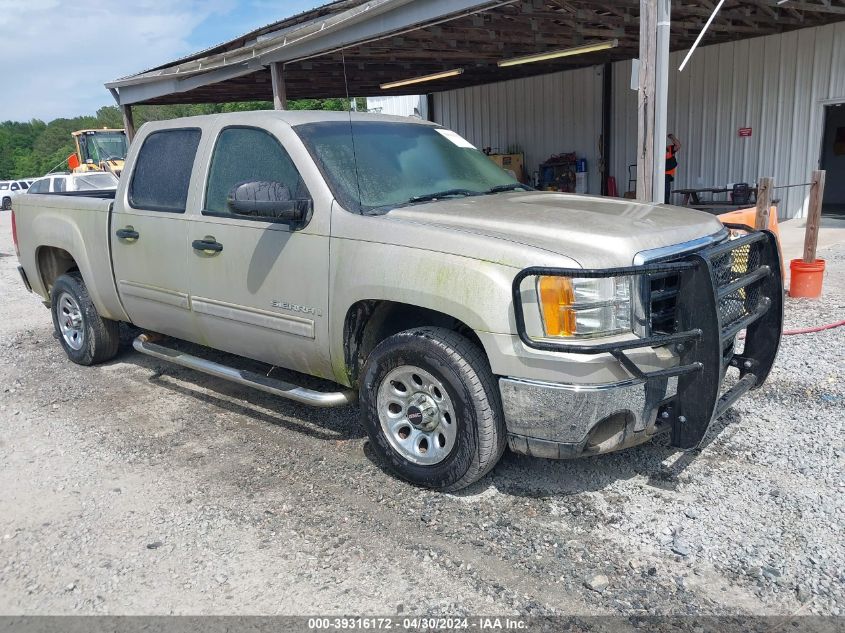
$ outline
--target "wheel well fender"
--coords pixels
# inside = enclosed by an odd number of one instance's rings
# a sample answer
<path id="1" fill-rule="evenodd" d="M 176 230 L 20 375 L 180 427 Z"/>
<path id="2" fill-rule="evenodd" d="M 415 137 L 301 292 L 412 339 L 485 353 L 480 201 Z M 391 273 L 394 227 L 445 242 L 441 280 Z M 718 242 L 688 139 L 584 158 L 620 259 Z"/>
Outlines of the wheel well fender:
<path id="1" fill-rule="evenodd" d="M 48 294 L 51 290 L 56 280 L 62 275 L 72 271 L 78 271 L 79 267 L 72 255 L 64 249 L 58 247 L 48 246 L 42 246 L 37 249 L 36 254 L 37 271 L 42 283 Z"/>
<path id="2" fill-rule="evenodd" d="M 393 335 L 412 328 L 427 326 L 441 327 L 460 333 L 484 351 L 484 347 L 474 330 L 460 320 L 442 312 L 410 304 L 383 300 L 361 300 L 350 306 L 345 316 L 343 336 L 344 371 L 350 385 L 356 384 L 369 354 L 380 342 Z"/>

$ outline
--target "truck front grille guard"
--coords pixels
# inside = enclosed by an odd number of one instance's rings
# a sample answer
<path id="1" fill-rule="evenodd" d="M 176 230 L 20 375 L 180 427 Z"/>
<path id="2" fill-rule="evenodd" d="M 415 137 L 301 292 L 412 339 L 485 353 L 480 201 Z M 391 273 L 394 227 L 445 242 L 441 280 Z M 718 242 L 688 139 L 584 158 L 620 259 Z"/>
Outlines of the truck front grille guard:
<path id="1" fill-rule="evenodd" d="M 783 292 L 779 251 L 774 235 L 768 231 L 754 231 L 744 226 L 729 226 L 748 232 L 742 236 L 704 249 L 673 261 L 610 269 L 526 268 L 515 276 L 512 288 L 515 321 L 519 338 L 529 349 L 580 354 L 610 353 L 636 378 L 651 385 L 678 376 L 677 394 L 661 406 L 661 416 L 672 425 L 672 445 L 684 449 L 694 448 L 701 442 L 711 422 L 719 417 L 739 398 L 751 389 L 760 386 L 768 376 L 778 350 L 783 320 Z M 600 343 L 581 342 L 573 343 L 534 339 L 527 334 L 521 295 L 521 284 L 528 277 L 551 276 L 590 278 L 629 276 L 657 277 L 677 273 L 679 280 L 673 332 L 618 342 Z M 680 354 L 678 366 L 654 371 L 642 371 L 625 352 L 636 349 L 670 346 Z M 724 351 L 742 329 L 747 329 L 743 353 L 732 353 L 726 365 L 723 356 Z M 738 381 L 723 394 L 721 390 L 727 365 L 735 367 L 741 372 Z"/>

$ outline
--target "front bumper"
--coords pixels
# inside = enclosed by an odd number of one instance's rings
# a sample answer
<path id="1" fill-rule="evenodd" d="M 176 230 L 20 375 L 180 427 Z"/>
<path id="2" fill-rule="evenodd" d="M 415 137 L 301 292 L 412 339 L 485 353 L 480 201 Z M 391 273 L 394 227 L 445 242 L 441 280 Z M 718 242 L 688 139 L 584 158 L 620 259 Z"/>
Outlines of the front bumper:
<path id="1" fill-rule="evenodd" d="M 783 316 L 783 293 L 778 246 L 772 233 L 733 226 L 747 234 L 671 261 L 659 261 L 639 266 L 606 270 L 529 268 L 516 275 L 513 286 L 515 318 L 520 339 L 529 348 L 580 354 L 609 354 L 629 372 L 630 380 L 620 383 L 590 386 L 546 383 L 502 377 L 500 387 L 510 446 L 513 451 L 551 458 L 568 458 L 617 450 L 646 441 L 656 433 L 672 429 L 672 445 L 686 450 L 700 445 L 712 421 L 718 418 L 742 395 L 765 382 L 779 347 Z M 567 343 L 532 339 L 526 332 L 520 285 L 526 277 L 543 275 L 590 277 L 636 275 L 646 279 L 678 275 L 676 307 L 673 330 L 616 343 Z M 667 347 L 679 357 L 677 366 L 644 372 L 625 352 L 636 349 Z M 734 385 L 723 393 L 722 386 L 729 366 L 740 370 Z M 738 354 L 733 346 L 736 335 L 746 329 L 744 350 Z"/>
<path id="2" fill-rule="evenodd" d="M 677 393 L 677 378 L 671 378 L 651 383 L 639 380 L 603 385 L 581 385 L 549 383 L 503 378 L 499 382 L 504 414 L 507 421 L 509 447 L 515 452 L 553 459 L 567 459 L 617 450 L 645 442 L 657 433 L 668 428 L 667 424 L 659 425 L 658 410 Z"/>

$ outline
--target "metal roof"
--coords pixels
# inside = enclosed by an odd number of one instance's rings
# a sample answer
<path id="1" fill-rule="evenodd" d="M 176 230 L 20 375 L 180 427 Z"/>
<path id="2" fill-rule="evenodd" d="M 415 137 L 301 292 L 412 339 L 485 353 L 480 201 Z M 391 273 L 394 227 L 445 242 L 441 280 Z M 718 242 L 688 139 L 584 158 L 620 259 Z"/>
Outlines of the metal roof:
<path id="1" fill-rule="evenodd" d="M 410 89 L 434 92 L 637 57 L 639 46 L 639 0 L 339 0 L 273 23 L 232 40 L 178 60 L 106 84 L 120 104 L 226 102 L 273 98 L 269 63 L 283 62 L 288 99 L 311 98 L 397 94 L 408 92 L 408 87 L 385 92 L 380 84 L 460 68 L 464 74 Z M 743 39 L 845 20 L 845 0 L 786 0 L 728 0 L 707 34 L 705 45 Z M 678 51 L 689 47 L 713 9 L 695 0 L 673 0 L 671 49 Z M 566 58 L 503 68 L 495 62 L 529 54 L 581 45 L 609 39 L 618 39 L 618 48 Z"/>

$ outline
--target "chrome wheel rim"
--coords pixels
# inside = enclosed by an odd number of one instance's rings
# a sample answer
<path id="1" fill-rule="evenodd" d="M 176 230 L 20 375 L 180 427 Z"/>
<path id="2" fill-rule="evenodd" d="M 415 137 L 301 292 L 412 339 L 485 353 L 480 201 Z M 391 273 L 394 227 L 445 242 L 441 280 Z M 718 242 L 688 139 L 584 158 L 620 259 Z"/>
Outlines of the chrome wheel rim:
<path id="1" fill-rule="evenodd" d="M 423 369 L 412 366 L 400 366 L 390 371 L 383 379 L 378 389 L 377 408 L 382 431 L 392 447 L 403 458 L 413 463 L 428 466 L 438 464 L 450 454 L 455 445 L 457 436 L 457 425 L 454 407 L 450 397 L 442 382 Z"/>
<path id="2" fill-rule="evenodd" d="M 62 336 L 66 344 L 74 350 L 80 350 L 84 344 L 84 332 L 83 319 L 79 305 L 73 296 L 66 292 L 62 292 L 57 303 L 57 319 Z"/>

